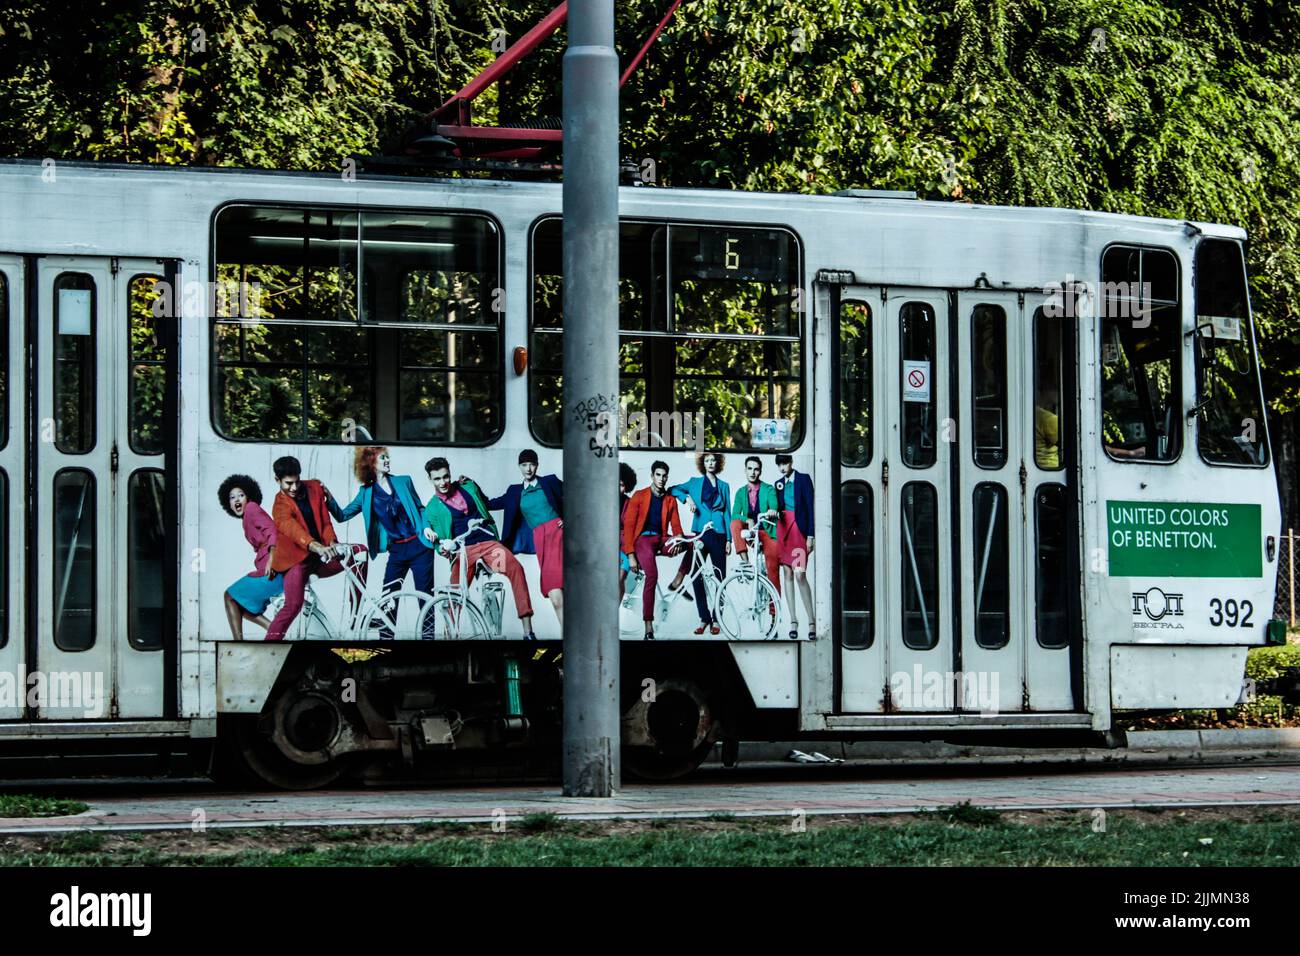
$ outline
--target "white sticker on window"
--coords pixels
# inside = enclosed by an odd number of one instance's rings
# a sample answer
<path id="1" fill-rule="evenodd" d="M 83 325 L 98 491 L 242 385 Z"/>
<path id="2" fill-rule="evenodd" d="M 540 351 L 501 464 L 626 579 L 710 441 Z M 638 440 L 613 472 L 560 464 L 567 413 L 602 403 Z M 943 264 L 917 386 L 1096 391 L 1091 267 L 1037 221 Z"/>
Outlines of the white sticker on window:
<path id="1" fill-rule="evenodd" d="M 1213 337 L 1217 340 L 1232 341 L 1242 341 L 1242 324 L 1240 318 L 1225 316 L 1208 316 L 1200 315 L 1198 319 L 1198 326 L 1211 325 Z M 1201 336 L 1210 337 L 1210 329 L 1202 328 Z"/>
<path id="2" fill-rule="evenodd" d="M 784 448 L 790 446 L 792 433 L 792 419 L 782 419 L 751 418 L 751 443 L 753 448 Z"/>
<path id="3" fill-rule="evenodd" d="M 929 403 L 931 399 L 931 363 L 927 360 L 903 360 L 903 402 L 912 402 Z"/>
<path id="4" fill-rule="evenodd" d="M 91 290 L 60 289 L 58 295 L 58 334 L 65 335 L 90 336 L 92 327 L 91 316 Z"/>

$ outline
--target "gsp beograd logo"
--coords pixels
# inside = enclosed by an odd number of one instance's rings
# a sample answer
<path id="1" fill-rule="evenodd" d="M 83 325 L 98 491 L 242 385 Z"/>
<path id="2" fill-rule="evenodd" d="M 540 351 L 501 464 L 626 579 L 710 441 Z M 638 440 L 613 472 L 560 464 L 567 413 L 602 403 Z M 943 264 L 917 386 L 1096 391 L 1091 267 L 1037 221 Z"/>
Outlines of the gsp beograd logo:
<path id="1" fill-rule="evenodd" d="M 1183 617 L 1183 593 L 1167 593 L 1158 587 L 1152 587 L 1144 592 L 1132 592 L 1132 614 L 1135 619 L 1133 626 L 1137 629 L 1183 629 L 1183 624 L 1173 619 Z"/>

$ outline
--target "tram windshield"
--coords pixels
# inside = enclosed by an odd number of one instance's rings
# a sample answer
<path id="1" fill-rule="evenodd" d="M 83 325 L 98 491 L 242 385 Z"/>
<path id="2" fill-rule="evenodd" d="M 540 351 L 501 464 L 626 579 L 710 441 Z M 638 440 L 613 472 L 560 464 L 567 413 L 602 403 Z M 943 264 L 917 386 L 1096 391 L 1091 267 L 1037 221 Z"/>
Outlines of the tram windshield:
<path id="1" fill-rule="evenodd" d="M 1205 239 L 1197 249 L 1195 273 L 1197 343 L 1196 354 L 1197 398 L 1199 413 L 1197 440 L 1199 453 L 1210 464 L 1265 465 L 1267 458 L 1261 389 L 1255 359 L 1254 331 L 1250 319 L 1244 262 L 1240 245 L 1231 240 Z"/>
<path id="2" fill-rule="evenodd" d="M 1180 453 L 1182 436 L 1181 391 L 1181 309 L 1177 258 L 1167 250 L 1114 245 L 1105 252 L 1102 271 L 1101 406 L 1103 443 L 1107 454 L 1117 460 L 1174 461 Z"/>

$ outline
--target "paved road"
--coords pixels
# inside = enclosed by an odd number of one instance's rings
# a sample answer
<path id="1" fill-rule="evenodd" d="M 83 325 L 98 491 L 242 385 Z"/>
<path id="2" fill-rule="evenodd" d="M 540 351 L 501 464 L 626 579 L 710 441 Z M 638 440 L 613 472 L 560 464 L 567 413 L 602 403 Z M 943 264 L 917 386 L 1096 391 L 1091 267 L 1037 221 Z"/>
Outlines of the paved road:
<path id="1" fill-rule="evenodd" d="M 923 810 L 968 800 L 975 805 L 1004 810 L 1300 804 L 1300 764 L 1260 764 L 1249 766 L 1108 770 L 1091 767 L 990 769 L 973 767 L 932 777 L 893 769 L 830 766 L 783 768 L 759 775 L 710 772 L 697 782 L 671 785 L 627 785 L 614 799 L 562 799 L 556 786 L 466 787 L 449 789 L 345 790 L 266 794 L 226 793 L 199 786 L 188 792 L 163 791 L 149 795 L 83 795 L 90 808 L 85 814 L 59 819 L 0 819 L 0 833 L 29 833 L 67 830 L 190 829 L 197 819 L 210 827 L 232 827 L 407 824 L 430 821 L 490 822 L 503 816 L 508 820 L 530 813 L 550 812 L 572 819 L 705 817 L 724 813 L 739 816 L 787 816 L 799 808 L 807 814 L 874 814 Z"/>

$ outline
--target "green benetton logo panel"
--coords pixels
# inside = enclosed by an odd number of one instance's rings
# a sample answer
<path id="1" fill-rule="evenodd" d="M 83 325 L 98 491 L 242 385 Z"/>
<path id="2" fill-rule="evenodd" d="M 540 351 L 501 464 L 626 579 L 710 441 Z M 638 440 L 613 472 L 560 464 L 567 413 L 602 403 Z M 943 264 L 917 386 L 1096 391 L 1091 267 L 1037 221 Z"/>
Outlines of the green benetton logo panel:
<path id="1" fill-rule="evenodd" d="M 1262 575 L 1261 535 L 1261 507 L 1257 504 L 1107 501 L 1110 576 L 1214 577 L 1258 577 Z"/>
<path id="2" fill-rule="evenodd" d="M 1257 578 L 1264 573 L 1264 560 L 1260 553 L 1260 505 L 1233 505 L 1180 501 L 1107 501 L 1106 506 L 1106 538 L 1110 543 L 1110 574 L 1115 578 L 1137 578 L 1141 576 L 1159 576 L 1163 578 Z"/>

